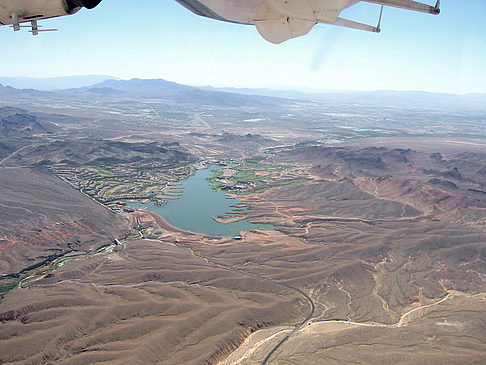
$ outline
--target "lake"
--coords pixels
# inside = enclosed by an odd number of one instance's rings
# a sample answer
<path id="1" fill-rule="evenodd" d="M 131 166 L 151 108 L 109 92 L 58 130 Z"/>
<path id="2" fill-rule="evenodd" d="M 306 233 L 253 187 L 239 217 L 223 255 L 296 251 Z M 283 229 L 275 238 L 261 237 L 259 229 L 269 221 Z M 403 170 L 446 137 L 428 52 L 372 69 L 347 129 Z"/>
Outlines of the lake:
<path id="1" fill-rule="evenodd" d="M 181 195 L 178 199 L 168 201 L 167 205 L 157 206 L 151 202 L 147 204 L 135 203 L 129 205 L 138 208 L 143 207 L 166 218 L 171 224 L 182 229 L 211 236 L 238 236 L 241 231 L 260 228 L 272 229 L 277 228 L 270 224 L 255 224 L 251 223 L 246 220 L 225 224 L 217 222 L 211 218 L 224 215 L 232 211 L 237 211 L 242 209 L 231 207 L 242 202 L 236 199 L 229 199 L 224 191 L 214 191 L 211 187 L 207 179 L 217 167 L 212 167 L 204 170 L 197 170 L 196 174 L 181 182 L 184 189 Z"/>

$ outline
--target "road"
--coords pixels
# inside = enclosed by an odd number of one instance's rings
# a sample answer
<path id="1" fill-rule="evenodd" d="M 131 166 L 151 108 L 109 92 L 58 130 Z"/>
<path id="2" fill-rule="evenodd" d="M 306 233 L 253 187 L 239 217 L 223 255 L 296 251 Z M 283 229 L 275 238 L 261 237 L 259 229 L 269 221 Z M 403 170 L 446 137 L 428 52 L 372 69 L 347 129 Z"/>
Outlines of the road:
<path id="1" fill-rule="evenodd" d="M 315 304 L 311 298 L 306 293 L 299 289 L 286 284 L 279 283 L 279 284 L 297 291 L 301 294 L 307 299 L 311 306 L 311 310 L 307 317 L 295 327 L 293 331 L 286 335 L 279 343 L 275 345 L 265 357 L 261 365 L 266 365 L 272 356 L 288 339 L 294 335 L 305 325 L 306 325 L 313 316 L 316 308 Z"/>
<path id="2" fill-rule="evenodd" d="M 267 365 L 273 356 L 282 346 L 287 340 L 298 333 L 313 317 L 316 309 L 316 305 L 310 296 L 300 289 L 285 283 L 279 282 L 263 276 L 258 275 L 236 267 L 222 264 L 202 255 L 198 255 L 192 248 L 185 245 L 180 245 L 189 251 L 194 256 L 204 260 L 208 264 L 226 270 L 235 272 L 257 279 L 290 289 L 298 293 L 309 303 L 309 311 L 306 317 L 294 327 L 292 331 L 288 333 L 274 346 L 270 350 L 264 358 L 261 364 Z M 429 304 L 414 308 L 401 315 L 398 321 L 392 324 L 370 323 L 349 321 L 345 320 L 327 320 L 315 322 L 310 326 L 336 323 L 340 323 L 355 326 L 381 327 L 390 328 L 395 328 L 405 326 L 409 323 L 409 316 L 416 312 L 439 305 L 454 295 L 460 295 L 456 293 L 449 292 L 446 296 L 435 302 Z M 161 228 L 176 233 L 193 234 L 173 226 L 165 218 L 153 213 L 149 213 L 155 220 L 157 225 Z M 18 287 L 21 288 L 23 283 L 40 274 L 36 273 L 25 278 L 19 282 Z M 53 263 L 66 260 L 66 257 L 58 257 Z M 107 253 L 104 250 L 98 254 Z"/>
<path id="3" fill-rule="evenodd" d="M 370 323 L 362 322 L 358 322 L 343 320 L 327 320 L 315 322 L 311 326 L 315 325 L 319 325 L 335 323 L 347 324 L 353 326 L 371 327 L 394 328 L 405 326 L 409 323 L 406 320 L 406 318 L 415 312 L 439 305 L 454 295 L 464 295 L 458 292 L 454 293 L 449 292 L 446 296 L 439 300 L 430 304 L 421 306 L 410 310 L 403 314 L 400 318 L 398 322 L 391 324 Z M 266 365 L 271 357 L 282 344 L 295 334 L 312 318 L 313 311 L 307 318 L 290 333 L 277 344 L 267 355 L 263 361 L 261 365 Z"/>
<path id="4" fill-rule="evenodd" d="M 297 292 L 304 297 L 309 304 L 310 311 L 303 321 L 297 324 L 294 329 L 281 340 L 277 345 L 273 347 L 263 360 L 262 365 L 266 365 L 271 357 L 280 346 L 284 343 L 292 336 L 298 332 L 302 327 L 306 325 L 313 316 L 316 308 L 314 301 L 304 291 L 300 289 L 287 284 L 272 280 L 272 279 L 248 272 L 245 270 L 239 269 L 232 266 L 223 265 L 208 258 L 204 256 L 196 254 L 190 247 L 184 246 L 194 256 L 204 260 L 205 262 L 209 264 L 225 270 L 237 272 L 246 276 L 271 283 L 275 285 L 282 286 Z"/>
<path id="5" fill-rule="evenodd" d="M 33 144 L 31 145 L 29 145 L 25 146 L 14 152 L 5 158 L 1 160 L 0 161 L 0 165 L 1 165 L 15 155 L 29 147 L 34 146 Z"/>
<path id="6" fill-rule="evenodd" d="M 195 113 L 194 116 L 194 121 L 197 123 L 203 124 L 208 130 L 211 130 L 212 128 L 207 122 L 202 119 L 202 114 L 204 113 Z"/>
<path id="7" fill-rule="evenodd" d="M 301 322 L 296 325 L 294 329 L 281 340 L 277 345 L 272 348 L 263 361 L 261 365 L 266 365 L 269 360 L 276 350 L 292 336 L 298 332 L 304 325 L 306 325 L 313 316 L 316 308 L 315 304 L 311 297 L 302 290 L 287 284 L 283 283 L 255 274 L 230 266 L 216 262 L 204 256 L 196 254 L 191 247 L 183 246 L 194 256 L 204 260 L 207 263 L 218 268 L 230 271 L 237 272 L 246 276 L 272 283 L 272 284 L 285 287 L 297 292 L 304 297 L 309 304 L 310 311 L 306 317 Z M 192 232 L 188 232 L 172 225 L 163 217 L 157 214 L 150 212 L 148 212 L 154 219 L 157 225 L 162 229 L 174 232 L 189 234 L 193 234 Z"/>

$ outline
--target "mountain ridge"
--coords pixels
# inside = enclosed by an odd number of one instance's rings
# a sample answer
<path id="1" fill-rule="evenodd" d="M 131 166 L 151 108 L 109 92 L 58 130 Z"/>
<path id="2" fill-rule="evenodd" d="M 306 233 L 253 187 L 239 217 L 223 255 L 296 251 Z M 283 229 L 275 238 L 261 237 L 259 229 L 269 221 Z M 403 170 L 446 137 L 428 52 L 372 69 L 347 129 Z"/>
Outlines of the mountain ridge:
<path id="1" fill-rule="evenodd" d="M 0 78 L 0 93 L 17 94 L 41 95 L 41 93 L 74 94 L 84 93 L 88 95 L 127 95 L 146 98 L 158 98 L 183 103 L 237 107 L 238 106 L 251 106 L 255 104 L 282 103 L 295 102 L 357 104 L 366 106 L 401 107 L 411 107 L 424 109 L 435 108 L 478 111 L 486 111 L 486 94 L 479 93 L 461 94 L 454 94 L 419 91 L 382 90 L 368 91 L 344 90 L 284 90 L 265 88 L 244 88 L 201 86 L 194 86 L 186 85 L 160 78 L 154 79 L 133 78 L 128 80 L 119 79 L 108 76 L 97 75 L 93 76 L 79 76 L 79 80 L 86 83 L 82 86 L 69 84 L 71 87 L 56 90 L 38 89 L 34 87 L 24 88 L 14 87 L 2 81 L 9 78 Z M 64 80 L 64 82 L 76 80 L 76 76 L 47 79 L 24 78 L 30 80 Z M 91 77 L 100 78 L 100 82 L 91 83 L 87 82 Z"/>

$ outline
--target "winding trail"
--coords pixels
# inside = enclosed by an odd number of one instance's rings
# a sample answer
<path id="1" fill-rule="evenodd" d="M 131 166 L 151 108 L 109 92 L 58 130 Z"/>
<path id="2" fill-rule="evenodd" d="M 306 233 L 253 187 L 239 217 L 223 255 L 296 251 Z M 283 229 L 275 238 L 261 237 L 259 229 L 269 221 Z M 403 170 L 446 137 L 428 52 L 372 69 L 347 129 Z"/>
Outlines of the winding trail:
<path id="1" fill-rule="evenodd" d="M 355 326 L 368 327 L 394 328 L 397 328 L 405 326 L 409 323 L 404 320 L 414 312 L 436 306 L 442 303 L 450 298 L 455 295 L 466 295 L 463 293 L 458 292 L 456 293 L 449 293 L 444 297 L 435 302 L 412 309 L 403 314 L 397 322 L 392 324 L 373 323 L 361 322 L 350 321 L 344 320 L 325 320 L 316 322 L 311 325 L 315 325 L 330 324 L 334 323 L 347 324 Z M 479 293 L 478 295 L 483 295 L 486 293 Z"/>
<path id="2" fill-rule="evenodd" d="M 312 325 L 319 325 L 337 323 L 351 325 L 351 326 L 370 327 L 395 328 L 403 327 L 409 323 L 406 320 L 406 318 L 415 312 L 439 305 L 440 304 L 447 300 L 452 296 L 457 295 L 461 295 L 464 293 L 448 293 L 445 297 L 435 302 L 412 309 L 403 314 L 397 322 L 392 324 L 370 323 L 362 322 L 358 322 L 343 320 L 335 320 L 321 321 L 313 323 Z M 275 346 L 267 355 L 263 361 L 261 365 L 266 365 L 271 357 L 282 344 L 290 337 L 299 331 L 305 323 L 304 321 L 290 333 Z M 306 318 L 307 322 L 310 318 Z M 479 295 L 485 295 L 480 293 Z"/>

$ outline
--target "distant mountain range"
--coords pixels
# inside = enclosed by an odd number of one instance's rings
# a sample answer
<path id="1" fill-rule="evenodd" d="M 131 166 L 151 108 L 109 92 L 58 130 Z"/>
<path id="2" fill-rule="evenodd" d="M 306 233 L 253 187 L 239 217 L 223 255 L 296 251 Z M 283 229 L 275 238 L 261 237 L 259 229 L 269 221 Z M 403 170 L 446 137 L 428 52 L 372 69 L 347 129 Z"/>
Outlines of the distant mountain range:
<path id="1" fill-rule="evenodd" d="M 115 79 L 115 77 L 103 75 L 80 75 L 78 76 L 71 76 L 48 78 L 18 77 L 0 77 L 0 84 L 18 89 L 34 89 L 44 91 L 63 90 L 73 88 L 80 88 L 102 82 L 108 79 Z"/>
<path id="2" fill-rule="evenodd" d="M 285 101 L 283 99 L 304 100 L 319 103 L 323 102 L 330 103 L 361 104 L 377 106 L 405 107 L 410 106 L 431 109 L 435 108 L 452 109 L 469 109 L 486 110 L 486 94 L 469 94 L 461 95 L 415 91 L 393 91 L 389 90 L 369 91 L 347 91 L 325 90 L 313 90 L 309 92 L 290 90 L 282 90 L 251 88 L 229 88 L 197 87 L 184 85 L 160 79 L 133 79 L 129 80 L 106 80 L 100 83 L 84 88 L 93 92 L 112 92 L 116 91 L 149 97 L 158 97 L 176 100 L 180 102 L 187 102 L 236 106 L 240 105 L 245 106 L 257 101 L 261 103 L 267 101 L 272 103 Z"/>
<path id="3" fill-rule="evenodd" d="M 179 103 L 187 103 L 203 105 L 212 105 L 234 107 L 258 105 L 258 106 L 271 105 L 277 105 L 280 103 L 288 103 L 287 99 L 276 97 L 256 95 L 247 95 L 230 92 L 211 90 L 179 84 L 161 79 L 146 79 L 114 80 L 110 79 L 94 85 L 76 89 L 65 90 L 64 92 L 103 95 L 114 95 L 145 98 L 152 98 L 170 100 Z"/>
<path id="4" fill-rule="evenodd" d="M 180 103 L 189 103 L 205 105 L 232 106 L 230 107 L 286 103 L 288 99 L 303 100 L 310 102 L 331 104 L 335 103 L 368 105 L 373 106 L 408 107 L 431 109 L 469 109 L 486 111 L 486 94 L 469 94 L 461 95 L 415 91 L 347 91 L 325 90 L 298 91 L 292 90 L 280 90 L 260 88 L 229 88 L 197 87 L 179 84 L 161 79 L 141 79 L 121 80 L 103 75 L 93 75 L 91 76 L 74 76 L 42 79 L 36 78 L 10 78 L 0 77 L 0 84 L 4 85 L 0 92 L 12 94 L 21 89 L 27 89 L 23 93 L 29 92 L 33 95 L 37 92 L 31 89 L 44 91 L 55 90 L 65 93 L 81 93 L 89 95 L 124 96 L 165 99 Z"/>
<path id="5" fill-rule="evenodd" d="M 458 94 L 436 93 L 421 91 L 401 91 L 387 90 L 365 91 L 341 90 L 318 90 L 318 89 L 306 91 L 290 90 L 281 90 L 261 88 L 218 88 L 206 86 L 201 88 L 208 90 L 237 93 L 247 95 L 260 95 L 265 96 L 306 100 L 320 102 L 324 101 L 334 103 L 355 103 L 375 105 L 394 106 L 422 106 L 428 109 L 432 107 L 448 108 L 468 108 L 486 110 L 486 94 L 475 93 L 467 94 Z"/>

